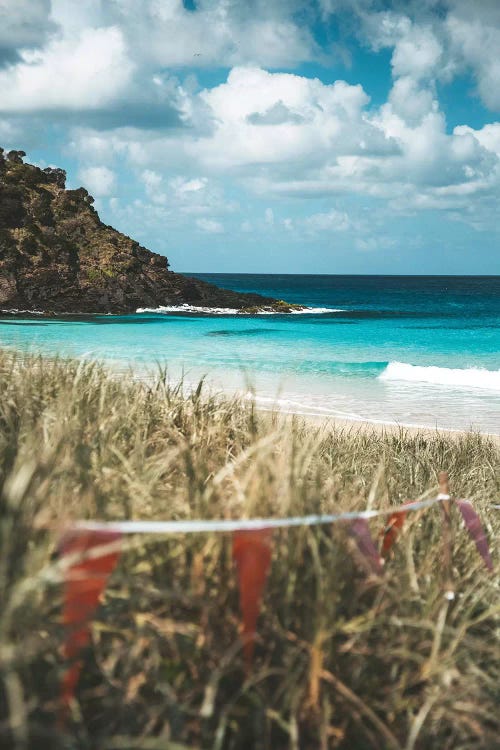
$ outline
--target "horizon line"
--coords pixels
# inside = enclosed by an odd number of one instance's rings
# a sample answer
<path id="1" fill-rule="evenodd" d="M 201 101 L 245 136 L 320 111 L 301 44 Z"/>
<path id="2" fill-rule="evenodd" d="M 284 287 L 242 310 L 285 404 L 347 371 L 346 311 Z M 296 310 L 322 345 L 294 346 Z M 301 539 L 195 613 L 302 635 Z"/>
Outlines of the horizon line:
<path id="1" fill-rule="evenodd" d="M 482 274 L 445 274 L 439 273 L 407 274 L 401 273 L 397 274 L 377 273 L 303 273 L 278 272 L 222 271 L 176 271 L 174 272 L 182 275 L 191 274 L 216 275 L 243 275 L 254 276 L 258 275 L 265 276 L 304 276 L 308 277 L 321 276 L 350 277 L 381 277 L 410 278 L 414 277 L 427 278 L 500 278 L 500 273 Z"/>

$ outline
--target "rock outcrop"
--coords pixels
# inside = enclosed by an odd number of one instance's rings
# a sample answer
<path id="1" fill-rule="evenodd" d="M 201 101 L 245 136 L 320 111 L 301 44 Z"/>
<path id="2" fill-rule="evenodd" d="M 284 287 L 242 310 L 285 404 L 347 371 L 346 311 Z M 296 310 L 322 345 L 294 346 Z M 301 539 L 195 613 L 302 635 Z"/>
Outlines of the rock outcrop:
<path id="1" fill-rule="evenodd" d="M 293 306 L 254 294 L 241 294 L 172 272 L 165 257 L 150 251 L 135 241 L 102 222 L 92 204 L 94 200 L 85 189 L 67 190 L 65 186 L 66 174 L 62 169 L 42 169 L 23 162 L 24 151 L 12 151 L 6 154 L 0 148 L 0 309 L 34 310 L 49 313 L 107 313 L 122 314 L 134 312 L 138 308 L 188 304 L 196 306 L 234 308 L 253 312 L 257 309 L 268 308 L 286 312 Z"/>

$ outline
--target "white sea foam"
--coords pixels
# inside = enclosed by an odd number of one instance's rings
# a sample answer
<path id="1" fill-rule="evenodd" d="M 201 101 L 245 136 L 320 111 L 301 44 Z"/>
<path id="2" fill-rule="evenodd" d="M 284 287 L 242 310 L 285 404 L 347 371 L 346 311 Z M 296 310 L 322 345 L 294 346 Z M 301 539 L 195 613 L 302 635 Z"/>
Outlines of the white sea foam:
<path id="1" fill-rule="evenodd" d="M 264 308 L 257 313 L 248 313 L 235 308 L 217 308 L 211 307 L 190 305 L 186 303 L 181 305 L 161 306 L 154 308 L 138 308 L 135 313 L 151 313 L 162 314 L 183 313 L 198 314 L 221 315 L 270 315 L 285 314 L 279 311 Z M 286 314 L 294 315 L 307 314 L 322 314 L 338 312 L 344 312 L 340 309 L 320 307 L 305 307 L 299 310 L 292 310 Z"/>
<path id="2" fill-rule="evenodd" d="M 17 315 L 24 314 L 39 315 L 43 315 L 46 314 L 42 311 L 34 310 L 6 309 L 2 309 L 1 308 L 0 313 L 9 314 L 13 314 Z"/>
<path id="3" fill-rule="evenodd" d="M 467 388 L 481 388 L 495 390 L 500 390 L 500 370 L 492 371 L 485 369 L 475 368 L 463 369 L 432 366 L 417 366 L 400 362 L 390 362 L 383 372 L 379 375 L 379 379 L 389 381 L 423 382 L 427 383 Z"/>

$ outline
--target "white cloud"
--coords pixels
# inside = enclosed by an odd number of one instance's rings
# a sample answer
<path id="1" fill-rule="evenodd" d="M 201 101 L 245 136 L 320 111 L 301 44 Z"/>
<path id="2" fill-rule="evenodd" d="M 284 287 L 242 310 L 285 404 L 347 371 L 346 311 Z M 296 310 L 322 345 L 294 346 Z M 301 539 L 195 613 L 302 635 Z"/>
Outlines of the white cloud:
<path id="1" fill-rule="evenodd" d="M 92 166 L 80 170 L 79 175 L 84 185 L 92 195 L 99 197 L 108 196 L 115 190 L 116 180 L 114 172 L 105 166 Z"/>
<path id="2" fill-rule="evenodd" d="M 458 132 L 448 136 L 444 119 L 432 89 L 407 76 L 397 79 L 387 103 L 378 110 L 368 109 L 368 98 L 360 86 L 352 86 L 340 80 L 328 86 L 317 80 L 288 74 L 274 74 L 254 68 L 239 68 L 231 72 L 226 83 L 200 94 L 211 109 L 215 127 L 210 135 L 195 138 L 185 146 L 187 154 L 207 169 L 229 172 L 234 171 L 258 192 L 278 192 L 299 195 L 314 195 L 348 192 L 395 198 L 404 193 L 413 195 L 447 185 L 470 185 L 472 193 L 494 172 L 497 159 L 481 142 Z M 251 115 L 267 113 L 278 104 L 293 115 L 293 119 L 265 125 Z"/>
<path id="3" fill-rule="evenodd" d="M 477 82 L 479 94 L 486 105 L 494 110 L 498 110 L 500 106 L 500 24 L 491 26 L 480 14 L 470 13 L 463 4 L 455 13 L 450 14 L 446 21 L 446 30 L 449 36 L 451 50 L 464 67 L 470 67 L 474 72 Z M 476 8 L 472 4 L 471 9 Z"/>
<path id="4" fill-rule="evenodd" d="M 50 17 L 48 0 L 0 0 L 0 12 L 8 7 L 8 32 L 0 25 L 0 46 L 10 34 L 15 55 L 8 67 L 0 68 L 0 115 L 0 137 L 8 141 L 28 120 L 35 131 L 35 115 L 56 119 L 76 115 L 81 127 L 71 130 L 70 154 L 77 159 L 93 193 L 105 195 L 114 191 L 116 169 L 129 169 L 137 179 L 139 200 L 129 210 L 162 224 L 195 227 L 210 234 L 223 231 L 222 217 L 239 211 L 237 201 L 227 198 L 228 186 L 262 195 L 257 215 L 233 220 L 243 231 L 296 226 L 307 232 L 345 231 L 353 221 L 339 209 L 318 211 L 302 222 L 276 218 L 272 202 L 275 195 L 314 198 L 351 194 L 381 198 L 393 211 L 409 212 L 434 208 L 469 216 L 500 196 L 500 125 L 494 123 L 477 130 L 463 124 L 450 134 L 438 100 L 439 83 L 470 70 L 485 104 L 500 107 L 500 3 L 488 0 L 473 4 L 464 0 L 394 0 L 391 4 L 370 0 L 321 0 L 324 16 L 349 12 L 366 44 L 391 52 L 393 83 L 386 102 L 375 108 L 362 86 L 338 80 L 329 85 L 305 76 L 268 70 L 274 66 L 290 68 L 319 54 L 306 22 L 313 19 L 313 5 L 303 0 L 198 0 L 195 11 L 188 11 L 181 0 L 81 0 L 75 7 L 64 0 L 52 0 Z M 232 67 L 225 82 L 202 90 L 193 75 L 187 76 L 182 66 L 209 67 L 214 65 Z M 110 115 L 95 124 L 95 113 Z"/>
<path id="5" fill-rule="evenodd" d="M 435 74 L 442 55 L 442 48 L 431 29 L 427 27 L 420 27 L 412 25 L 396 43 L 392 59 L 393 72 L 395 76 L 411 76 L 418 79 Z"/>
<path id="6" fill-rule="evenodd" d="M 376 197 L 389 201 L 393 210 L 404 212 L 436 207 L 448 211 L 461 210 L 465 201 L 498 191 L 500 182 L 498 172 L 499 157 L 492 145 L 497 136 L 493 126 L 481 131 L 459 128 L 449 135 L 432 83 L 407 75 L 396 78 L 387 102 L 378 108 L 373 108 L 361 86 L 352 86 L 341 80 L 327 86 L 318 80 L 290 74 L 272 73 L 254 67 L 232 69 L 225 83 L 192 95 L 194 109 L 201 99 L 213 129 L 200 131 L 196 129 L 153 135 L 130 129 L 105 135 L 82 130 L 73 148 L 89 160 L 102 153 L 125 157 L 150 180 L 159 180 L 153 174 L 166 175 L 178 172 L 150 191 L 151 200 L 175 206 L 178 214 L 201 214 L 211 216 L 239 208 L 225 199 L 219 185 L 222 179 L 229 179 L 258 194 L 270 196 L 274 194 L 302 197 L 353 194 Z M 330 229 L 339 228 L 339 217 L 334 214 L 329 219 L 322 217 L 316 221 L 332 222 Z M 265 216 L 269 227 L 271 214 Z"/>
<path id="7" fill-rule="evenodd" d="M 216 220 L 203 217 L 196 219 L 196 226 L 203 232 L 211 234 L 219 234 L 224 232 L 224 228 L 221 222 Z"/>
<path id="8" fill-rule="evenodd" d="M 285 2 L 273 2 L 262 0 L 248 0 L 244 2 L 228 2 L 224 0 L 198 0 L 195 12 L 185 9 L 182 0 L 115 0 L 106 11 L 112 22 L 119 22 L 149 64 L 172 67 L 196 64 L 202 67 L 209 65 L 230 66 L 246 63 L 256 63 L 268 66 L 278 66 L 294 64 L 301 60 L 311 59 L 314 53 L 315 45 L 308 27 L 294 20 L 295 11 L 303 8 L 303 3 L 297 0 Z"/>
<path id="9" fill-rule="evenodd" d="M 472 138 L 476 140 L 486 149 L 491 152 L 495 153 L 500 157 L 500 122 L 495 122 L 484 126 L 483 128 L 476 130 L 468 126 L 458 126 L 453 130 L 456 135 L 462 136 L 467 143 L 471 143 L 470 139 Z M 469 148 L 473 148 L 472 144 Z"/>
<path id="10" fill-rule="evenodd" d="M 417 125 L 425 116 L 431 112 L 437 112 L 439 108 L 438 104 L 433 92 L 428 88 L 422 88 L 412 76 L 403 76 L 395 81 L 389 95 L 389 101 L 392 111 L 407 123 L 413 125 Z"/>
<path id="11" fill-rule="evenodd" d="M 303 0 L 252 0 L 242 3 L 225 0 L 197 0 L 195 11 L 187 9 L 181 0 L 81 0 L 77 4 L 63 0 L 0 0 L 0 113 L 22 114 L 38 112 L 63 121 L 68 112 L 86 114 L 82 121 L 104 128 L 131 126 L 147 129 L 162 129 L 184 125 L 199 128 L 206 126 L 203 101 L 190 97 L 189 87 L 197 86 L 192 76 L 186 92 L 173 77 L 174 68 L 228 66 L 250 64 L 273 66 L 292 66 L 303 60 L 311 60 L 319 53 L 308 25 L 297 21 L 294 13 L 303 10 Z"/>
<path id="12" fill-rule="evenodd" d="M 259 68 L 235 68 L 230 73 L 226 83 L 200 93 L 200 97 L 209 108 L 214 124 L 213 132 L 193 140 L 186 146 L 188 154 L 210 168 L 226 169 L 251 165 L 291 164 L 299 159 L 312 165 L 333 151 L 340 153 L 390 149 L 391 145 L 377 129 L 372 127 L 361 114 L 369 99 L 360 85 L 352 86 L 340 80 L 328 86 L 318 80 L 290 74 L 270 73 Z M 290 115 L 277 120 L 265 118 L 278 106 Z"/>
<path id="13" fill-rule="evenodd" d="M 415 22 L 406 14 L 392 10 L 380 11 L 365 11 L 360 14 L 362 31 L 374 49 L 393 48 L 392 61 L 393 74 L 397 77 L 409 75 L 418 79 L 434 74 L 443 54 L 442 44 L 432 25 L 423 19 L 421 23 Z"/>
<path id="14" fill-rule="evenodd" d="M 168 102 L 190 120 L 189 97 L 180 102 L 165 74 L 166 69 L 193 67 L 293 67 L 302 61 L 331 59 L 334 49 L 319 49 L 311 31 L 315 18 L 322 17 L 326 22 L 346 16 L 373 49 L 392 48 L 393 76 L 413 79 L 448 78 L 460 70 L 470 69 L 476 77 L 480 94 L 489 107 L 500 107 L 500 6 L 496 0 L 448 0 L 444 3 L 433 0 L 378 2 L 374 0 L 321 0 L 315 17 L 314 4 L 304 0 L 248 0 L 242 3 L 225 0 L 197 0 L 195 11 L 187 9 L 181 0 L 80 0 L 77 4 L 61 0 L 2 0 L 0 7 L 0 64 L 3 48 L 11 49 L 23 59 L 3 72 L 0 81 L 4 95 L 3 110 L 15 112 L 64 109 L 113 108 L 119 100 L 130 111 L 134 104 L 139 110 L 131 114 L 133 120 L 154 121 L 157 128 L 162 125 L 162 106 Z M 275 124 L 286 115 L 286 104 L 277 99 L 265 110 L 256 110 L 254 116 Z M 139 111 L 146 102 L 153 106 L 154 112 Z M 292 111 L 289 118 L 300 116 Z"/>
<path id="15" fill-rule="evenodd" d="M 197 178 L 189 179 L 182 177 L 176 177 L 171 182 L 172 187 L 178 196 L 185 196 L 186 194 L 193 193 L 203 190 L 207 187 L 208 182 L 207 178 Z"/>
<path id="16" fill-rule="evenodd" d="M 98 29 L 84 29 L 78 36 L 52 40 L 43 50 L 21 52 L 22 61 L 16 65 L 0 71 L 0 112 L 25 112 L 55 109 L 91 109 L 110 104 L 125 90 L 130 80 L 133 67 L 128 56 L 122 33 L 119 29 L 111 27 Z"/>
<path id="17" fill-rule="evenodd" d="M 329 15 L 339 11 L 339 5 L 358 16 L 360 35 L 376 50 L 383 48 L 393 49 L 392 62 L 394 76 L 410 76 L 417 80 L 428 78 L 450 81 L 458 73 L 470 71 L 476 80 L 479 95 L 487 107 L 497 111 L 500 107 L 500 5 L 497 0 L 447 0 L 443 4 L 439 0 L 395 2 L 389 3 L 389 10 L 379 11 L 380 5 L 373 0 L 362 0 L 355 3 L 333 3 L 323 0 L 325 12 Z"/>

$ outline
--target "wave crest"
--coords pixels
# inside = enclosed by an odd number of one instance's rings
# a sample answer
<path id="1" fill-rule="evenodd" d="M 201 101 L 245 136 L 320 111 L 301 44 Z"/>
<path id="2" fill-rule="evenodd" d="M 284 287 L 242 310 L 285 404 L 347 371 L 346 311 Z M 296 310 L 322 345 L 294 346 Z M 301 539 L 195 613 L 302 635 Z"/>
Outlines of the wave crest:
<path id="1" fill-rule="evenodd" d="M 269 310 L 263 309 L 257 313 L 250 313 L 234 308 L 217 308 L 202 306 L 196 306 L 185 303 L 181 305 L 161 306 L 154 308 L 137 308 L 136 314 L 145 313 L 170 314 L 178 313 L 184 314 L 223 315 L 284 315 L 319 314 L 334 313 L 343 312 L 343 310 L 331 308 L 311 307 L 305 307 L 300 310 L 292 310 L 286 313 L 274 310 Z"/>
<path id="2" fill-rule="evenodd" d="M 440 385 L 444 385 L 467 388 L 483 388 L 500 391 L 500 370 L 492 371 L 480 368 L 472 368 L 464 369 L 433 366 L 418 366 L 400 362 L 390 362 L 385 369 L 379 376 L 380 380 L 393 381 L 420 382 Z"/>

